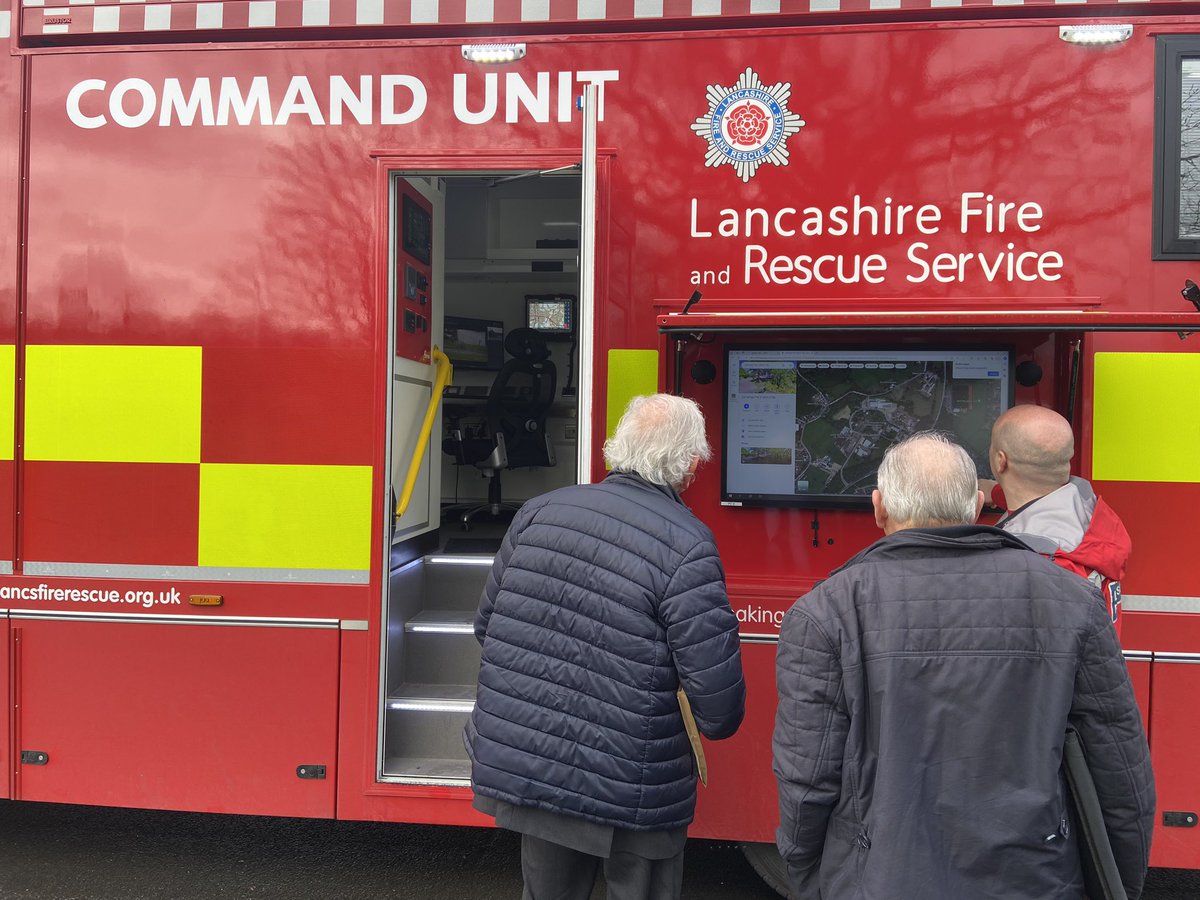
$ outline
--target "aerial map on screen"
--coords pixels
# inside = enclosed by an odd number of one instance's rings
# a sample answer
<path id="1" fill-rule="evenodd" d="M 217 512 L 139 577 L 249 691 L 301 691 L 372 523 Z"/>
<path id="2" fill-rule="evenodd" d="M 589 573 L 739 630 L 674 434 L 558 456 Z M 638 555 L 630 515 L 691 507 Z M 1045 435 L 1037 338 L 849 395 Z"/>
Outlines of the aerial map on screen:
<path id="1" fill-rule="evenodd" d="M 864 496 L 874 487 L 877 468 L 887 447 L 917 431 L 934 430 L 953 434 L 971 453 L 981 474 L 988 473 L 987 453 L 992 422 L 1009 405 L 1008 360 L 1006 351 L 920 351 L 730 350 L 726 469 L 726 494 L 755 497 Z"/>
<path id="2" fill-rule="evenodd" d="M 568 332 L 572 331 L 571 312 L 572 308 L 570 299 L 554 299 L 536 300 L 532 298 L 527 298 L 527 326 L 536 330 L 548 332 Z"/>

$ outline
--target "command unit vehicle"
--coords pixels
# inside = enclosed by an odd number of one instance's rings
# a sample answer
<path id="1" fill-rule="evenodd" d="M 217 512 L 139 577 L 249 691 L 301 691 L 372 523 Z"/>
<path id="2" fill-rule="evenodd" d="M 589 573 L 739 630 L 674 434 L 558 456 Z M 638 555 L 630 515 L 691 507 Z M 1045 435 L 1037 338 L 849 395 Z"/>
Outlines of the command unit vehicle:
<path id="1" fill-rule="evenodd" d="M 1200 260 L 1200 7 L 1187 3 L 1111 4 L 948 0 L 269 0 L 19 3 L 0 17 L 10 47 L 0 85 L 0 647 L 5 799 L 476 826 L 460 729 L 472 706 L 479 655 L 471 620 L 506 509 L 549 488 L 603 478 L 602 442 L 632 395 L 678 390 L 703 404 L 716 453 L 685 496 L 717 537 L 742 635 L 750 705 L 739 735 L 712 747 L 692 835 L 740 841 L 771 878 L 777 808 L 770 763 L 775 645 L 783 612 L 815 582 L 878 536 L 863 499 L 883 447 L 919 427 L 954 430 L 985 466 L 990 421 L 1013 402 L 1052 405 L 1076 427 L 1077 466 L 1127 523 L 1135 552 L 1122 588 L 1122 638 L 1151 740 L 1160 801 L 1153 865 L 1200 868 L 1200 778 L 1191 764 L 1200 673 L 1200 591 L 1189 519 L 1200 492 Z"/>

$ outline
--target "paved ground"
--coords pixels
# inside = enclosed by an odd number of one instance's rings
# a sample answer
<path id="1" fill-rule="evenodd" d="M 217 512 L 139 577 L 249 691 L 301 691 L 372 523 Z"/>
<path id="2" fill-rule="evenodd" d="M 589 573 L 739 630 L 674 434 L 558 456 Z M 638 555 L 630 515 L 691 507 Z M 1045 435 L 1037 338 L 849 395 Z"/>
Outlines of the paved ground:
<path id="1" fill-rule="evenodd" d="M 519 843 L 513 834 L 495 830 L 119 810 L 50 804 L 0 803 L 0 897 L 45 900 L 291 900 L 418 898 L 422 900 L 491 900 L 520 897 Z M 684 896 L 691 898 L 777 898 L 759 879 L 735 845 L 696 841 L 689 846 Z"/>
<path id="2" fill-rule="evenodd" d="M 492 830 L 116 810 L 47 804 L 0 803 L 0 897 L 9 900 L 291 900 L 418 898 L 422 900 L 494 900 L 521 896 L 517 841 L 510 834 Z M 684 890 L 686 900 L 776 900 L 733 844 L 704 841 L 689 842 Z M 1200 873 L 1152 872 L 1145 900 L 1194 900 L 1200 896 Z"/>

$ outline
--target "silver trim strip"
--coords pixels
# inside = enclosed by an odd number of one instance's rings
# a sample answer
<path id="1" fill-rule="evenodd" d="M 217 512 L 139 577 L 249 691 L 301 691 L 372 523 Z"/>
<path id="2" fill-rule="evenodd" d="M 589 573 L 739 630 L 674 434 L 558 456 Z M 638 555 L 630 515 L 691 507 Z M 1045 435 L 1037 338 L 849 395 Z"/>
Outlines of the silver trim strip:
<path id="1" fill-rule="evenodd" d="M 10 609 L 10 617 L 16 619 L 121 622 L 191 625 L 204 625 L 336 629 L 340 626 L 338 619 L 226 616 L 178 615 L 128 613 L 74 612 L 47 610 Z"/>
<path id="2" fill-rule="evenodd" d="M 0 574 L 5 574 L 9 575 L 13 574 L 13 562 L 10 560 L 0 560 Z"/>
<path id="3" fill-rule="evenodd" d="M 462 778 L 444 777 L 440 778 L 415 776 L 379 776 L 376 783 L 421 786 L 441 786 L 470 788 L 470 778 Z"/>
<path id="4" fill-rule="evenodd" d="M 739 638 L 743 643 L 766 644 L 777 644 L 779 640 L 778 634 L 739 633 Z M 1156 654 L 1150 651 L 1136 650 L 1123 650 L 1124 659 L 1138 661 L 1149 661 L 1162 658 L 1162 654 Z M 1200 661 L 1200 654 L 1196 654 L 1198 663 Z"/>
<path id="5" fill-rule="evenodd" d="M 779 634 L 745 633 L 739 632 L 739 638 L 742 642 L 751 643 L 778 643 L 779 639 Z"/>
<path id="6" fill-rule="evenodd" d="M 434 379 L 422 379 L 414 378 L 410 376 L 397 374 L 393 373 L 393 381 L 405 383 L 432 389 Z"/>
<path id="7" fill-rule="evenodd" d="M 430 530 L 430 523 L 427 516 L 426 521 L 415 524 L 402 530 L 397 530 L 392 536 L 394 541 L 408 537 L 418 533 L 423 533 Z"/>
<path id="8" fill-rule="evenodd" d="M 1199 664 L 1200 664 L 1200 653 L 1176 652 L 1155 652 L 1153 658 L 1155 663 Z"/>
<path id="9" fill-rule="evenodd" d="M 597 132 L 598 106 L 597 87 L 593 82 L 583 85 L 582 98 L 581 190 L 578 323 L 578 413 L 576 433 L 576 477 L 580 484 L 592 483 L 592 409 L 594 384 L 595 296 L 596 266 L 595 262 L 597 197 Z"/>
<path id="10" fill-rule="evenodd" d="M 1135 595 L 1123 594 L 1121 598 L 1121 607 L 1123 611 L 1153 612 L 1200 613 L 1200 597 L 1192 597 L 1153 595 Z"/>
<path id="11" fill-rule="evenodd" d="M 22 574 L 34 576 L 103 577 L 132 578 L 142 580 L 179 580 L 202 581 L 341 584 L 366 584 L 369 580 L 369 570 L 292 569 L 189 566 L 156 566 L 25 561 Z"/>
<path id="12" fill-rule="evenodd" d="M 340 625 L 341 630 L 346 631 L 368 631 L 368 624 L 367 620 L 341 620 Z"/>

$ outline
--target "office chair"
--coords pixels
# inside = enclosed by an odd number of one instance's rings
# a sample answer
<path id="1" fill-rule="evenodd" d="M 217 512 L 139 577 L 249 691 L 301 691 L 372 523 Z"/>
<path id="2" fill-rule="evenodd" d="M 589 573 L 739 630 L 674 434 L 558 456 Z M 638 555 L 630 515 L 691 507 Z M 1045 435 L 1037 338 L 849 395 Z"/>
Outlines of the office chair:
<path id="1" fill-rule="evenodd" d="M 484 426 L 480 434 L 469 436 L 461 429 L 455 429 L 443 445 L 444 450 L 454 456 L 458 464 L 475 466 L 488 481 L 488 501 L 465 510 L 461 516 L 462 530 L 469 530 L 472 518 L 484 512 L 496 517 L 506 510 L 515 511 L 520 504 L 502 501 L 501 472 L 506 468 L 555 466 L 557 461 L 546 427 L 547 414 L 556 394 L 557 372 L 544 337 L 530 328 L 517 328 L 505 337 L 505 349 L 511 357 L 500 369 L 489 391 L 484 410 Z"/>

